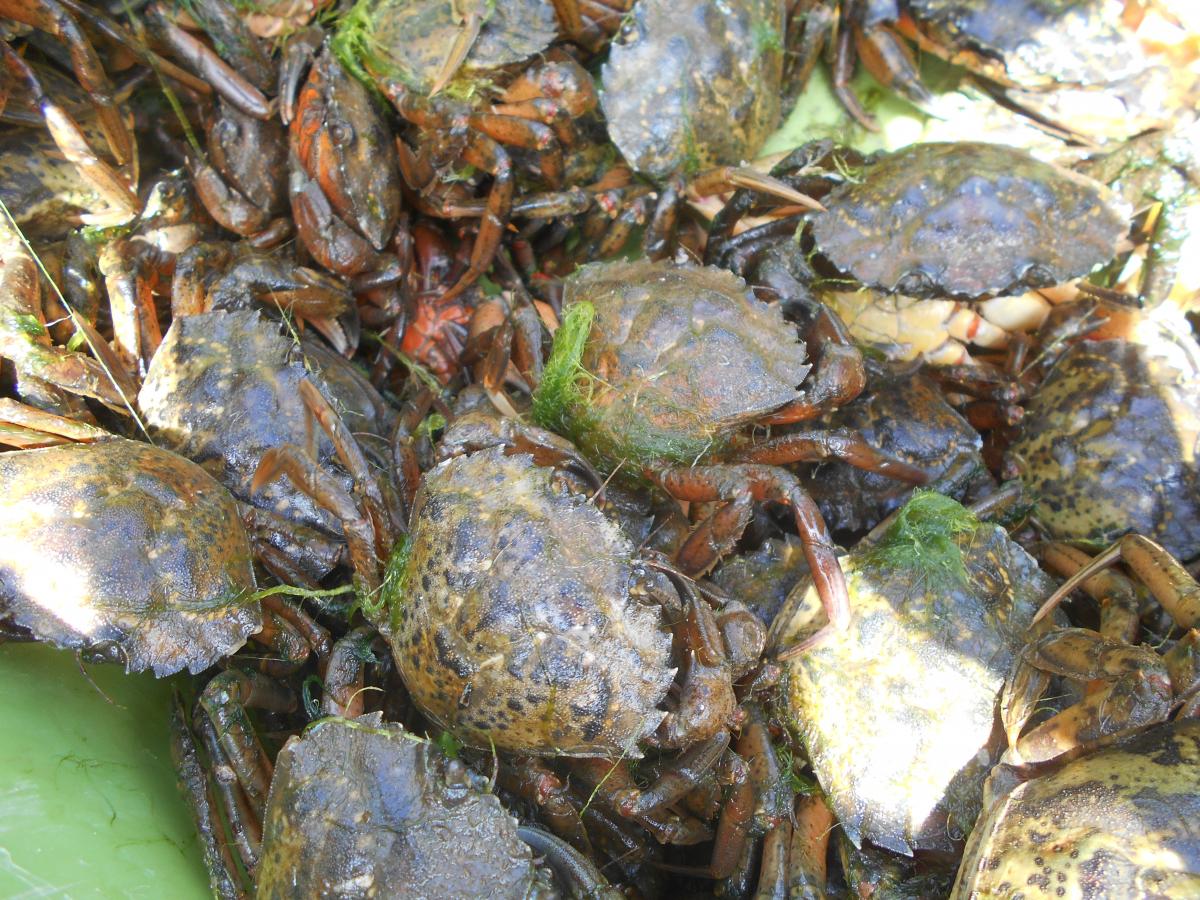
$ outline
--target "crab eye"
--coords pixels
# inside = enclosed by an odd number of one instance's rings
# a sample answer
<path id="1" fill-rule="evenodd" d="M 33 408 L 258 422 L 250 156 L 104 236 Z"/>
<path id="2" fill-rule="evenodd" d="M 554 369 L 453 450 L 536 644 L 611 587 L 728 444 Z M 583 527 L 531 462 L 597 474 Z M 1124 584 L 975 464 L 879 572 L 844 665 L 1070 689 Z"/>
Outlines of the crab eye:
<path id="1" fill-rule="evenodd" d="M 334 121 L 329 124 L 327 131 L 331 141 L 336 145 L 342 147 L 349 146 L 354 141 L 354 129 L 350 124 L 344 121 Z"/>
<path id="2" fill-rule="evenodd" d="M 1022 276 L 1022 283 L 1030 288 L 1043 287 L 1055 284 L 1059 280 L 1047 266 L 1036 263 L 1032 263 L 1024 269 Z"/>
<path id="3" fill-rule="evenodd" d="M 936 293 L 936 286 L 933 279 L 929 273 L 922 270 L 913 270 L 908 272 L 900 279 L 895 288 L 898 293 L 919 298 L 927 297 Z"/>
<path id="4" fill-rule="evenodd" d="M 240 130 L 236 122 L 228 118 L 223 118 L 214 127 L 216 141 L 228 144 L 238 141 Z"/>

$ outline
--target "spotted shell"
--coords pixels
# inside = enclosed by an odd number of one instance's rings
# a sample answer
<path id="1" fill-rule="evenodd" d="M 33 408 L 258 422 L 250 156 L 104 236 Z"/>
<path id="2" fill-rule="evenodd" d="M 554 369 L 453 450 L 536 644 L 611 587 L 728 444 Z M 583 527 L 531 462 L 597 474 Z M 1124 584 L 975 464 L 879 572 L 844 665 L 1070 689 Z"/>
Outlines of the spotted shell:
<path id="1" fill-rule="evenodd" d="M 184 669 L 197 673 L 237 650 L 261 625 L 261 608 L 248 596 L 256 589 L 249 542 L 232 495 L 199 467 L 168 451 L 138 442 L 117 440 L 0 454 L 0 608 L 40 640 L 123 663 L 129 672 L 149 670 L 162 677 Z"/>
<path id="2" fill-rule="evenodd" d="M 478 895 L 485 883 L 489 897 L 519 899 L 527 897 L 537 875 L 530 848 L 518 838 L 516 822 L 487 789 L 487 781 L 397 725 L 332 718 L 319 721 L 301 735 L 290 738 L 278 755 L 264 819 L 263 854 L 258 873 L 257 897 L 290 898 L 328 896 L 454 898 Z"/>
<path id="3" fill-rule="evenodd" d="M 1200 348 L 1184 336 L 1177 340 L 1192 347 L 1192 365 L 1182 368 L 1141 344 L 1122 340 L 1088 341 L 1076 344 L 1057 362 L 1027 406 L 1021 432 L 1009 449 L 1008 459 L 1037 502 L 1035 517 L 1055 538 L 1104 546 L 1129 531 L 1147 535 L 1184 560 L 1200 553 L 1200 461 Z"/>
<path id="4" fill-rule="evenodd" d="M 629 31 L 613 44 L 603 71 L 602 105 L 613 141 L 635 169 L 657 179 L 676 172 L 691 173 L 714 165 L 736 164 L 753 157 L 779 121 L 783 55 L 784 5 L 770 0 L 734 0 L 720 3 L 698 2 L 681 4 L 663 0 L 641 0 L 634 6 Z"/>
<path id="5" fill-rule="evenodd" d="M 469 745 L 520 752 L 567 756 L 640 755 L 635 744 L 658 726 L 665 714 L 657 708 L 672 681 L 671 642 L 658 609 L 631 596 L 637 575 L 631 542 L 586 499 L 558 484 L 552 469 L 537 466 L 529 455 L 507 456 L 498 448 L 447 460 L 424 475 L 415 503 L 409 557 L 401 589 L 391 608 L 392 646 L 399 670 L 414 700 L 428 716 Z"/>
<path id="6" fill-rule="evenodd" d="M 1200 721 L 1183 719 L 1154 727 L 1141 734 L 1073 761 L 1041 777 L 1017 785 L 1002 767 L 991 779 L 998 795 L 980 819 L 967 846 L 953 896 L 957 900 L 980 897 L 1022 896 L 1028 900 L 1056 900 L 1061 897 L 1192 897 L 1200 895 L 1200 843 L 1194 826 L 1200 815 Z"/>
<path id="7" fill-rule="evenodd" d="M 815 215 L 812 232 L 818 248 L 833 264 L 862 284 L 917 297 L 950 296 L 966 300 L 1001 294 L 1014 294 L 1075 279 L 1111 259 L 1128 226 L 1128 206 L 1107 187 L 1089 178 L 1040 161 L 1020 149 L 997 144 L 964 142 L 917 144 L 876 158 L 864 168 L 860 177 L 837 186 L 824 201 L 828 211 Z"/>

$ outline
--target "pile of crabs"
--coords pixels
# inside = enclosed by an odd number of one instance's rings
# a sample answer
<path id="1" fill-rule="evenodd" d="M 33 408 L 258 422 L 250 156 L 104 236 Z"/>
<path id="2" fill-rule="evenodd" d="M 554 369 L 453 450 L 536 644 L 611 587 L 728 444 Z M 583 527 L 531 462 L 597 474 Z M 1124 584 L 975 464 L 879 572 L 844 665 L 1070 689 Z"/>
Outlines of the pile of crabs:
<path id="1" fill-rule="evenodd" d="M 798 0 L 361 0 L 346 2 L 4 0 L 0 203 L 0 641 L 45 641 L 93 661 L 178 678 L 173 755 L 219 897 L 1198 897 L 1200 892 L 1200 349 L 1189 313 L 1200 301 L 1189 244 L 1200 207 L 1197 48 L 1184 5 L 1110 0 Z M 921 109 L 934 102 L 925 75 L 940 59 L 1006 123 L 1038 139 L 928 142 L 868 155 L 821 136 L 765 163 L 748 162 L 819 75 L 863 128 L 875 128 L 856 67 Z"/>

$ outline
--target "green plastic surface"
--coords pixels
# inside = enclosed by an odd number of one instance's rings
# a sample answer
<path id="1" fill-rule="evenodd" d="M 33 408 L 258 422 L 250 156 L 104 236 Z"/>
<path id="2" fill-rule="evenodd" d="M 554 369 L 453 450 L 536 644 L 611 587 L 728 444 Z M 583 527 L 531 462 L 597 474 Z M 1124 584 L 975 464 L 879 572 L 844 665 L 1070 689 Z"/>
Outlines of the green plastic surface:
<path id="1" fill-rule="evenodd" d="M 171 680 L 157 680 L 149 674 L 128 676 L 117 666 L 88 666 L 95 687 L 79 669 L 73 654 L 41 646 L 4 644 L 0 650 L 0 897 L 159 898 L 186 900 L 211 896 L 189 813 L 177 786 L 170 756 L 167 717 L 171 691 Z"/>

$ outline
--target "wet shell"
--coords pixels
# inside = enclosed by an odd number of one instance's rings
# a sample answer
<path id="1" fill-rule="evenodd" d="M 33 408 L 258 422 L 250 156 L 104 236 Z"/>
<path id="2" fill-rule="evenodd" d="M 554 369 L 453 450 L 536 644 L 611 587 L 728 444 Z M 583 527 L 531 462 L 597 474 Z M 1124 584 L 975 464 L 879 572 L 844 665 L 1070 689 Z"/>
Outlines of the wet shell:
<path id="1" fill-rule="evenodd" d="M 629 34 L 614 43 L 603 71 L 602 105 L 613 141 L 635 169 L 657 179 L 679 171 L 688 174 L 716 165 L 736 164 L 753 157 L 779 121 L 783 53 L 784 5 L 773 0 L 735 0 L 719 3 L 701 2 L 681 4 L 663 0 L 641 0 L 634 6 Z"/>
<path id="2" fill-rule="evenodd" d="M 65 446 L 0 454 L 0 609 L 7 609 L 16 624 L 30 629 L 38 639 L 123 663 L 129 672 L 149 670 L 162 677 L 186 668 L 197 673 L 238 649 L 262 625 L 259 605 L 247 596 L 256 589 L 249 543 L 232 496 L 198 466 L 164 449 L 116 438 L 95 444 Z"/>
<path id="3" fill-rule="evenodd" d="M 1003 145 L 965 142 L 917 144 L 878 158 L 865 167 L 860 178 L 840 185 L 824 201 L 827 211 L 814 217 L 813 234 L 819 249 L 833 264 L 865 285 L 917 297 L 950 296 L 963 299 L 1014 293 L 1064 282 L 1083 275 L 1111 259 L 1128 226 L 1128 208 L 1110 189 L 1091 179 L 1038 160 L 1021 150 Z"/>
<path id="4" fill-rule="evenodd" d="M 507 456 L 495 448 L 446 461 L 426 474 L 416 499 L 409 560 L 400 597 L 392 607 L 392 644 L 397 663 L 412 697 L 429 716 L 469 745 L 521 752 L 569 756 L 640 755 L 635 744 L 658 726 L 665 714 L 657 708 L 673 679 L 670 635 L 664 630 L 659 610 L 630 597 L 636 574 L 631 543 L 589 501 L 557 483 L 552 469 L 537 466 L 528 455 Z"/>
<path id="5" fill-rule="evenodd" d="M 518 838 L 516 822 L 487 789 L 487 781 L 396 725 L 332 718 L 318 722 L 300 736 L 291 738 L 279 753 L 264 820 L 263 855 L 258 874 L 258 898 L 350 897 L 412 897 L 453 899 L 477 895 L 486 883 L 488 897 L 521 899 L 526 897 L 536 878 L 530 848 Z"/>
<path id="6" fill-rule="evenodd" d="M 1200 896 L 1200 844 L 1194 824 L 1200 819 L 1200 721 L 1181 720 L 1152 728 L 1142 734 L 1068 763 L 1055 771 L 1000 794 L 979 821 L 967 847 L 953 896 L 958 900 L 980 897 L 1022 896 L 1029 900 L 1077 897 L 1182 898 Z M 1002 768 L 990 781 L 1008 777 Z"/>

